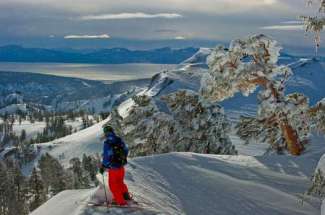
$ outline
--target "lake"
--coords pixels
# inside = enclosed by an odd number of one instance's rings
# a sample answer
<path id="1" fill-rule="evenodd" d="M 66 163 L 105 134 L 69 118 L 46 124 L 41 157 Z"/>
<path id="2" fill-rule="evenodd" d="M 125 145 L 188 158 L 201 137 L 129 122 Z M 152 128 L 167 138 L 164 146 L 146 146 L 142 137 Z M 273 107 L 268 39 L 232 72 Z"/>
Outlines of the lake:
<path id="1" fill-rule="evenodd" d="M 169 70 L 173 69 L 177 67 L 177 65 L 163 64 L 87 64 L 53 63 L 24 63 L 0 62 L 0 71 L 25 72 L 44 74 L 87 79 L 92 80 L 110 81 L 125 80 L 131 80 L 147 78 L 151 78 L 154 74 L 158 73 L 163 70 Z"/>

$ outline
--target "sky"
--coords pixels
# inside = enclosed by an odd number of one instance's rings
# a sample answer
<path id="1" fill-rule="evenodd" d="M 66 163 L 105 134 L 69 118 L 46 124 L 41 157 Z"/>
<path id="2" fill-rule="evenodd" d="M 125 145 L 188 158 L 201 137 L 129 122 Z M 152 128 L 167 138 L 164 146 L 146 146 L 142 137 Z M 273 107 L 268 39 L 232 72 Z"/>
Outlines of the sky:
<path id="1" fill-rule="evenodd" d="M 162 45 L 167 43 L 189 45 L 193 44 L 202 45 L 208 45 L 219 42 L 227 42 L 231 40 L 257 33 L 264 33 L 278 40 L 282 44 L 289 47 L 307 47 L 312 46 L 312 36 L 307 37 L 297 19 L 298 15 L 309 15 L 312 10 L 306 6 L 306 0 L 179 0 L 0 0 L 0 45 L 13 44 L 21 44 L 27 46 L 45 47 L 49 46 L 76 47 L 81 46 L 89 47 L 93 44 L 100 46 L 128 44 L 141 43 L 145 48 L 146 40 L 148 44 L 156 43 Z"/>

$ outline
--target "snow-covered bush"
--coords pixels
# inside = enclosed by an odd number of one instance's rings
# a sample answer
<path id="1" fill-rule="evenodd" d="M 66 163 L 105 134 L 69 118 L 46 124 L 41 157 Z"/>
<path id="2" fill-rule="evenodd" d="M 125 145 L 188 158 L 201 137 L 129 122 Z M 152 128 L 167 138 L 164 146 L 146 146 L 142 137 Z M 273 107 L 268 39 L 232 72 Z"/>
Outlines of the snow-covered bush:
<path id="1" fill-rule="evenodd" d="M 127 117 L 123 119 L 118 116 L 115 117 L 116 113 L 112 115 L 113 121 L 119 121 L 118 123 L 114 122 L 115 125 L 121 125 L 121 129 L 117 129 L 123 132 L 123 136 L 128 143 L 131 150 L 131 156 L 146 155 L 179 151 L 222 154 L 236 154 L 234 147 L 226 133 L 229 125 L 221 107 L 215 103 L 205 102 L 201 100 L 199 95 L 194 92 L 184 90 L 162 97 L 162 102 L 164 102 L 168 110 L 164 112 L 158 108 L 153 99 L 145 95 L 134 97 L 135 105 Z"/>
<path id="2" fill-rule="evenodd" d="M 259 105 L 256 118 L 260 124 L 261 122 L 264 128 L 270 128 L 267 133 L 267 139 L 273 148 L 286 148 L 292 155 L 299 155 L 303 150 L 309 130 L 307 119 L 308 105 L 308 100 L 304 95 L 295 93 L 287 96 L 284 94 L 285 82 L 292 73 L 289 67 L 285 66 L 281 66 L 277 64 L 281 48 L 276 41 L 264 35 L 256 35 L 243 40 L 233 40 L 228 50 L 223 47 L 217 47 L 208 58 L 209 73 L 202 79 L 201 90 L 202 96 L 211 101 L 221 101 L 233 96 L 237 93 L 241 93 L 246 96 L 254 92 L 258 86 L 262 87 L 258 95 Z"/>

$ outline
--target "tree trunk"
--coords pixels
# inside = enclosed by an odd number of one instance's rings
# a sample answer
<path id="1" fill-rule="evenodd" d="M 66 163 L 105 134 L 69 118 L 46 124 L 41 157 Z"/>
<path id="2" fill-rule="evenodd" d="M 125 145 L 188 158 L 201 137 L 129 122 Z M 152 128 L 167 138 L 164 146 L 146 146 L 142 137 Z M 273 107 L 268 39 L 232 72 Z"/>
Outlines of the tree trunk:
<path id="1" fill-rule="evenodd" d="M 281 125 L 281 129 L 287 145 L 287 150 L 293 155 L 297 156 L 301 154 L 304 149 L 303 145 L 300 142 L 298 138 L 297 132 L 293 129 L 291 125 L 288 124 L 288 122 L 282 122 Z"/>

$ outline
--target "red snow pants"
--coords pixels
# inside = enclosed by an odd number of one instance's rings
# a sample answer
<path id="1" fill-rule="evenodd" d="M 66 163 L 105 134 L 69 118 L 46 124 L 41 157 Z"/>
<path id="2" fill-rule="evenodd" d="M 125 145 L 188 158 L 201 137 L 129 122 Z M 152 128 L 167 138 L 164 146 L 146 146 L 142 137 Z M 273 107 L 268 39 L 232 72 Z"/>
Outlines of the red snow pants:
<path id="1" fill-rule="evenodd" d="M 113 196 L 113 201 L 114 199 L 116 203 L 120 205 L 124 205 L 128 203 L 124 200 L 123 194 L 126 193 L 128 193 L 128 189 L 125 183 L 124 182 L 125 171 L 124 167 L 120 167 L 122 168 L 114 169 L 109 169 L 108 172 L 109 177 L 108 180 L 109 187 L 111 191 Z"/>

